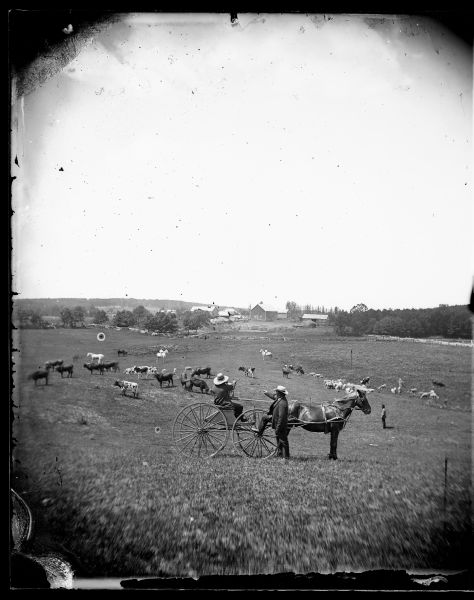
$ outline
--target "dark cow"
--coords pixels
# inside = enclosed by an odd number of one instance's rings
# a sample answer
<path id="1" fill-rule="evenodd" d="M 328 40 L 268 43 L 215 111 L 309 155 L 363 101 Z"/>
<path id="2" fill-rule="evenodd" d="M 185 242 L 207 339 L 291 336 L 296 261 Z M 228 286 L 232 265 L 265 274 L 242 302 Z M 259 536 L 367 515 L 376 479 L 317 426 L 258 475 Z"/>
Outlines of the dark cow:
<path id="1" fill-rule="evenodd" d="M 200 389 L 202 394 L 203 393 L 209 393 L 209 388 L 206 382 L 198 377 L 192 377 L 187 383 L 185 388 L 189 390 L 187 391 L 193 391 L 193 387 L 196 387 Z"/>
<path id="2" fill-rule="evenodd" d="M 45 379 L 45 385 L 48 385 L 49 370 L 41 370 L 43 369 L 35 371 L 27 378 L 34 380 L 36 386 L 38 380 L 43 379 Z"/>
<path id="3" fill-rule="evenodd" d="M 206 378 L 211 378 L 211 366 L 210 368 L 209 366 L 204 368 L 202 367 L 197 368 L 192 371 L 191 376 L 192 377 L 196 375 L 206 375 Z"/>
<path id="4" fill-rule="evenodd" d="M 114 361 L 110 362 L 102 363 L 104 370 L 109 371 L 117 372 L 119 369 L 119 364 L 117 361 Z"/>
<path id="5" fill-rule="evenodd" d="M 53 361 L 48 361 L 45 363 L 45 367 L 49 372 L 49 369 L 51 369 L 55 370 L 55 367 L 62 366 L 64 361 L 62 360 L 57 360 Z"/>
<path id="6" fill-rule="evenodd" d="M 63 374 L 66 373 L 68 378 L 71 378 L 73 374 L 73 366 L 72 364 L 70 365 L 62 366 L 58 366 L 56 370 L 61 374 L 61 378 L 63 378 Z"/>
<path id="7" fill-rule="evenodd" d="M 283 377 L 289 378 L 290 370 L 287 366 L 283 366 L 282 369 Z"/>
<path id="8" fill-rule="evenodd" d="M 134 371 L 138 376 L 139 379 L 141 375 L 145 375 L 147 378 L 150 367 L 146 366 L 136 366 L 134 367 Z"/>
<path id="9" fill-rule="evenodd" d="M 118 355 L 118 356 L 123 355 L 123 356 L 127 356 L 128 354 L 129 353 L 125 350 L 120 349 L 117 351 Z"/>
<path id="10" fill-rule="evenodd" d="M 366 377 L 364 378 L 360 381 L 360 385 L 368 385 L 369 381 L 370 381 L 370 377 Z"/>
<path id="11" fill-rule="evenodd" d="M 93 371 L 99 370 L 97 371 L 99 371 L 101 375 L 103 375 L 104 369 L 103 364 L 99 363 L 84 363 L 83 367 L 89 370 L 91 375 L 92 375 Z"/>
<path id="12" fill-rule="evenodd" d="M 432 384 L 436 386 L 443 387 L 445 387 L 445 384 L 443 382 L 432 380 Z"/>
<path id="13" fill-rule="evenodd" d="M 304 375 L 304 371 L 301 365 L 297 365 L 294 369 L 294 371 L 298 374 Z"/>
<path id="14" fill-rule="evenodd" d="M 164 374 L 162 373 L 158 373 L 154 374 L 155 378 L 159 381 L 161 389 L 163 382 L 168 382 L 168 387 L 173 386 L 174 386 L 173 377 L 173 373 Z"/>

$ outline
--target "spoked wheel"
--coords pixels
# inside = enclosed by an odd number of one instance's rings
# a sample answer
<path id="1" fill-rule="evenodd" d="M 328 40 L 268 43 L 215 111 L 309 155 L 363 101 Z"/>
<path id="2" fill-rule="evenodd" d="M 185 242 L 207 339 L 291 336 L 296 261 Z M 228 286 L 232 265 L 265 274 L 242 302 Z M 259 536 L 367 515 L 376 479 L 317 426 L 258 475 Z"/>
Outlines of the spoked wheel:
<path id="1" fill-rule="evenodd" d="M 210 457 L 214 456 L 225 447 L 228 440 L 229 432 L 224 414 L 215 406 L 211 404 L 197 403 L 183 408 L 177 415 L 173 427 L 173 439 L 175 446 L 179 452 L 190 456 L 201 457 Z"/>
<path id="2" fill-rule="evenodd" d="M 255 430 L 258 430 L 263 418 L 267 413 L 264 409 L 251 409 L 242 413 L 236 420 L 232 429 L 233 443 L 239 450 L 249 457 L 266 459 L 275 455 L 277 448 L 275 435 L 271 428 L 270 421 L 266 426 L 261 435 Z"/>

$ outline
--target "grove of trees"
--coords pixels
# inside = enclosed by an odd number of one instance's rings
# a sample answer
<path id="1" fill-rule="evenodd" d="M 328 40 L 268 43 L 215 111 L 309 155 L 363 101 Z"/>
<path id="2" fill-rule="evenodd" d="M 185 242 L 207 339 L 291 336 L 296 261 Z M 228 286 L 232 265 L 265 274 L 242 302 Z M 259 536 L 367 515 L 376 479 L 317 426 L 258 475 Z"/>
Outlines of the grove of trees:
<path id="1" fill-rule="evenodd" d="M 471 313 L 466 305 L 449 306 L 440 306 L 436 308 L 418 309 L 390 309 L 380 310 L 368 309 L 363 303 L 353 307 L 349 312 L 340 310 L 330 313 L 328 321 L 333 325 L 337 335 L 352 335 L 357 336 L 369 334 L 419 338 L 436 337 L 467 339 L 472 337 Z"/>

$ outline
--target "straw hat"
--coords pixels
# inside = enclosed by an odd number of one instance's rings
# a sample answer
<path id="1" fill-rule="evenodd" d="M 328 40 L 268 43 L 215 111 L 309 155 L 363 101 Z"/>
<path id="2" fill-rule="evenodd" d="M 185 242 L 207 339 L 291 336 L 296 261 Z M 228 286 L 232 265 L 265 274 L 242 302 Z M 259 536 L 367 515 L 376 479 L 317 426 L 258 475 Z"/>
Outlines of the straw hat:
<path id="1" fill-rule="evenodd" d="M 274 391 L 280 392 L 286 395 L 288 394 L 288 392 L 286 388 L 284 386 L 278 385 L 275 389 Z"/>
<path id="2" fill-rule="evenodd" d="M 213 380 L 215 385 L 219 385 L 224 383 L 228 381 L 229 377 L 224 375 L 222 374 L 224 373 L 218 373 L 214 380 Z"/>

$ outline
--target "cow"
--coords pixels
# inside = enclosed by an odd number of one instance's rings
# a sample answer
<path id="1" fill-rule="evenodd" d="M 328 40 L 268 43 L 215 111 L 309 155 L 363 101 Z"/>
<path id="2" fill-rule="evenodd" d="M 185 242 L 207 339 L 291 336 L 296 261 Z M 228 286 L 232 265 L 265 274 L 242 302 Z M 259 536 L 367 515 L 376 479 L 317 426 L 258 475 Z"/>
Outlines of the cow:
<path id="1" fill-rule="evenodd" d="M 150 367 L 146 366 L 134 366 L 134 371 L 137 375 L 140 380 L 141 375 L 145 374 L 145 375 L 147 378 Z"/>
<path id="2" fill-rule="evenodd" d="M 364 378 L 360 381 L 360 385 L 367 386 L 370 380 L 370 377 L 366 377 Z"/>
<path id="3" fill-rule="evenodd" d="M 244 367 L 242 366 L 238 368 L 239 371 L 243 371 L 245 376 L 254 378 L 255 367 Z"/>
<path id="4" fill-rule="evenodd" d="M 116 373 L 119 369 L 119 363 L 116 361 L 111 361 L 113 362 L 102 363 L 104 370 L 108 371 L 111 370 Z"/>
<path id="5" fill-rule="evenodd" d="M 287 365 L 284 365 L 282 368 L 283 377 L 289 378 L 290 370 Z"/>
<path id="6" fill-rule="evenodd" d="M 130 391 L 136 399 L 138 396 L 138 384 L 134 382 L 130 382 L 122 380 L 117 380 L 113 385 L 122 389 L 122 395 L 126 395 L 126 391 Z"/>
<path id="7" fill-rule="evenodd" d="M 209 388 L 206 382 L 198 377 L 192 377 L 186 384 L 186 389 L 190 390 L 188 391 L 193 391 L 193 387 L 198 387 L 201 391 L 201 393 L 209 393 Z"/>
<path id="8" fill-rule="evenodd" d="M 160 388 L 162 388 L 163 381 L 164 382 L 168 382 L 168 387 L 173 386 L 174 386 L 173 377 L 173 373 L 163 374 L 165 373 L 156 373 L 154 375 L 157 380 L 160 384 Z"/>
<path id="9" fill-rule="evenodd" d="M 118 356 L 122 355 L 123 356 L 127 356 L 128 354 L 129 353 L 125 350 L 119 349 L 117 352 Z"/>
<path id="10" fill-rule="evenodd" d="M 37 381 L 41 379 L 45 379 L 45 385 L 49 385 L 48 384 L 49 371 L 47 369 L 45 370 L 39 369 L 28 376 L 28 379 L 30 379 L 34 380 L 35 385 L 37 385 Z"/>
<path id="11" fill-rule="evenodd" d="M 91 357 L 91 361 L 94 361 L 96 358 L 99 364 L 100 363 L 101 363 L 104 358 L 104 355 L 102 354 L 96 354 L 89 352 L 87 353 L 87 357 Z"/>
<path id="12" fill-rule="evenodd" d="M 93 371 L 97 370 L 99 371 L 101 375 L 103 375 L 104 369 L 102 364 L 100 363 L 84 363 L 83 367 L 89 370 L 91 375 L 92 375 Z"/>
<path id="13" fill-rule="evenodd" d="M 62 366 L 64 362 L 63 360 L 57 360 L 53 361 L 47 361 L 45 364 L 45 366 L 46 370 L 53 369 L 54 372 L 55 368 L 55 367 Z"/>
<path id="14" fill-rule="evenodd" d="M 445 387 L 445 384 L 442 382 L 441 381 L 437 381 L 433 380 L 432 383 L 434 385 L 440 387 Z"/>
<path id="15" fill-rule="evenodd" d="M 68 378 L 71 378 L 73 374 L 73 366 L 72 364 L 70 365 L 62 366 L 58 366 L 56 370 L 61 374 L 61 378 L 63 378 L 63 374 L 66 373 Z"/>
<path id="16" fill-rule="evenodd" d="M 191 377 L 193 377 L 196 375 L 206 375 L 207 380 L 208 379 L 212 377 L 211 374 L 211 367 L 209 366 L 204 368 L 202 367 L 195 368 L 191 373 Z"/>

